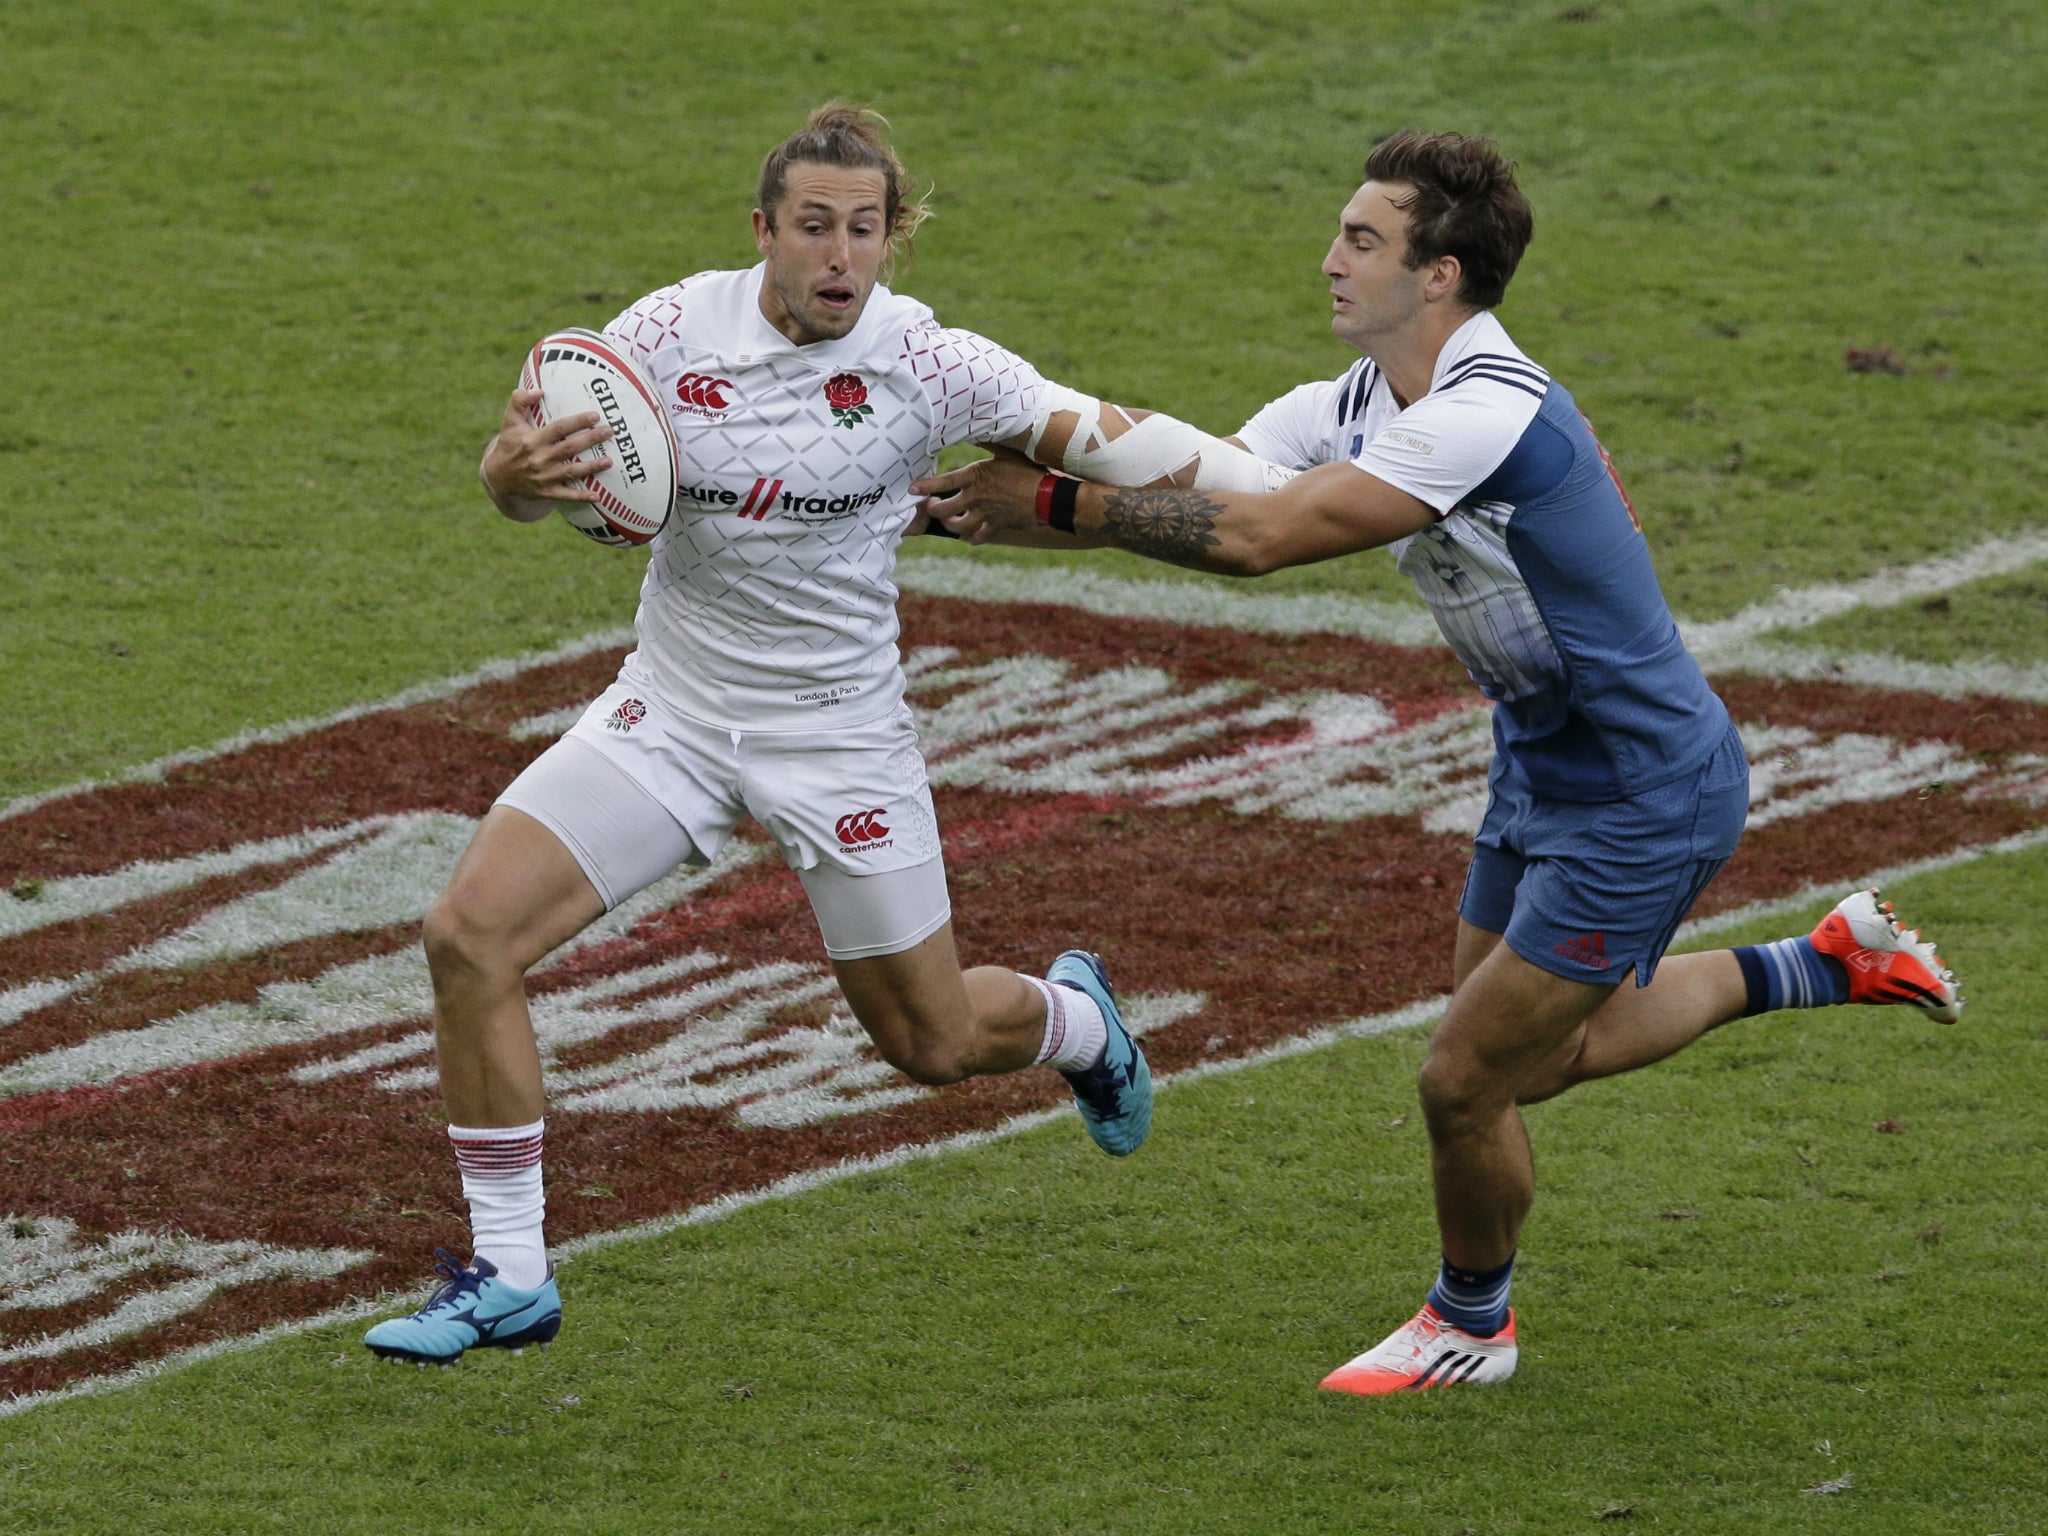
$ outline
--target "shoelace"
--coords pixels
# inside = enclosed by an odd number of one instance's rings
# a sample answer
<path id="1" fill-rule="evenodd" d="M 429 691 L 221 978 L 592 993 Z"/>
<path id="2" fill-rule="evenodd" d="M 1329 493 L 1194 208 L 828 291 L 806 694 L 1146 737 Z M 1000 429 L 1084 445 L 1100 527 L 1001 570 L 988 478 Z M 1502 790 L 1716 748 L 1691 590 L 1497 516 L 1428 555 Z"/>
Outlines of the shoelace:
<path id="1" fill-rule="evenodd" d="M 422 1309 L 422 1313 L 431 1312 L 454 1301 L 463 1291 L 475 1292 L 481 1281 L 481 1275 L 473 1269 L 463 1266 L 452 1252 L 443 1248 L 436 1248 L 434 1272 L 445 1280 Z"/>

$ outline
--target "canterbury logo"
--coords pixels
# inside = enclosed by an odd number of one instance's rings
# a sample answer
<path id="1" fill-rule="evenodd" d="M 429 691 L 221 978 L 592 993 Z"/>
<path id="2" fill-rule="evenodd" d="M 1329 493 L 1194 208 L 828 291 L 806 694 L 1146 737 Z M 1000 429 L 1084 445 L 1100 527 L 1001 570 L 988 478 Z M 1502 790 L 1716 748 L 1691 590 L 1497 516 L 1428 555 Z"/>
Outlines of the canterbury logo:
<path id="1" fill-rule="evenodd" d="M 874 842 L 888 836 L 890 830 L 882 820 L 884 809 L 878 808 L 841 816 L 835 824 L 836 835 L 843 845 L 855 846 Z"/>
<path id="2" fill-rule="evenodd" d="M 685 373 L 677 380 L 675 391 L 677 399 L 686 405 L 721 411 L 730 409 L 730 404 L 720 391 L 735 387 L 732 381 L 698 373 Z"/>
<path id="3" fill-rule="evenodd" d="M 1596 932 L 1575 937 L 1554 946 L 1554 953 L 1568 960 L 1595 970 L 1606 970 L 1610 963 L 1605 953 L 1604 934 Z"/>

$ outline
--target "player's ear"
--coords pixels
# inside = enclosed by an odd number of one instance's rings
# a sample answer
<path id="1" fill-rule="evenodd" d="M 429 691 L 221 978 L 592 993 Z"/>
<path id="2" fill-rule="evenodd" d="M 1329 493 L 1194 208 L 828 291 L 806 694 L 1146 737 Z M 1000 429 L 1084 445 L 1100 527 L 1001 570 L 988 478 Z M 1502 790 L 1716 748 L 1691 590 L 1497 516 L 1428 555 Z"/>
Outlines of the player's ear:
<path id="1" fill-rule="evenodd" d="M 769 254 L 773 245 L 774 235 L 772 223 L 765 212 L 759 208 L 752 210 L 752 224 L 758 252 L 765 256 Z"/>
<path id="2" fill-rule="evenodd" d="M 1445 254 L 1433 260 L 1425 280 L 1424 296 L 1426 300 L 1433 302 L 1455 297 L 1459 290 L 1462 279 L 1462 264 L 1455 255 Z"/>

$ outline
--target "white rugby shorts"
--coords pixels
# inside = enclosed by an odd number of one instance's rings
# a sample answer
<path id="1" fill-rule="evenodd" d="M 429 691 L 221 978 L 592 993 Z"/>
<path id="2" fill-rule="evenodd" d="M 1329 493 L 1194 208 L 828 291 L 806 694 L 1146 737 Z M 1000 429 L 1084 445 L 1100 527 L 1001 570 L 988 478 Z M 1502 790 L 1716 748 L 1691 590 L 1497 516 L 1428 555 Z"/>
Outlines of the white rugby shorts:
<path id="1" fill-rule="evenodd" d="M 510 784 L 498 800 L 548 826 L 572 853 L 609 910 L 682 864 L 706 865 L 718 855 L 742 816 L 751 814 L 769 834 L 806 888 L 828 953 L 834 959 L 862 958 L 907 950 L 943 927 L 951 915 L 936 818 L 923 760 L 907 706 L 873 721 L 830 729 L 750 732 L 713 725 L 682 715 L 642 685 L 621 682 L 606 691 L 566 734 Z"/>

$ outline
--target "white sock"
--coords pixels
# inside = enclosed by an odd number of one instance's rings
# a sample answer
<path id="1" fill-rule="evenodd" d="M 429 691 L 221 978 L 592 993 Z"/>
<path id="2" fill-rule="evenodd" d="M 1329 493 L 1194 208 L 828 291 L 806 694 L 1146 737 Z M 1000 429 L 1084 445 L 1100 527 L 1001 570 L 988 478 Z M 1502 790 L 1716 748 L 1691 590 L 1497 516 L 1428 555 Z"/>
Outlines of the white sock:
<path id="1" fill-rule="evenodd" d="M 544 1284 L 548 1271 L 543 1229 L 545 1206 L 542 1166 L 543 1120 L 519 1127 L 477 1129 L 449 1126 L 470 1211 L 474 1254 L 491 1262 L 508 1285 L 528 1291 Z"/>
<path id="2" fill-rule="evenodd" d="M 1039 991 L 1046 1005 L 1045 1037 L 1035 1062 L 1066 1071 L 1083 1070 L 1101 1061 L 1107 1046 L 1107 1023 L 1099 1007 L 1087 994 L 1075 988 L 1051 984 L 1029 976 L 1021 978 Z"/>

